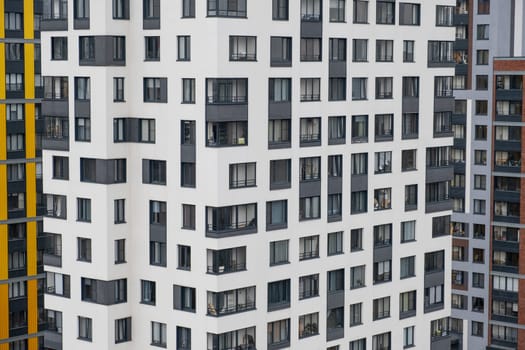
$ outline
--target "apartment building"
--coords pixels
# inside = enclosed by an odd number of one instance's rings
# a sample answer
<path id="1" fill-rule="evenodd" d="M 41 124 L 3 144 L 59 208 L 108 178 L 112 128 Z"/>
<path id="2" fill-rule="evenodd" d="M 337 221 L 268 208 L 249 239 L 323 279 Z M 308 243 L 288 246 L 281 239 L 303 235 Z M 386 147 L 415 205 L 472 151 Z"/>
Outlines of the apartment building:
<path id="1" fill-rule="evenodd" d="M 230 0 L 184 1 L 148 0 L 44 0 L 42 24 L 44 101 L 41 114 L 54 137 L 44 138 L 43 171 L 46 213 L 44 230 L 51 240 L 46 262 L 45 303 L 49 327 L 45 337 L 44 349 L 282 349 L 396 349 L 414 346 L 423 349 L 462 349 L 463 321 L 450 316 L 451 274 L 450 199 L 453 93 L 454 1 L 275 0 L 271 1 Z M 448 26 L 439 21 L 450 14 Z"/>
<path id="2" fill-rule="evenodd" d="M 42 185 L 41 145 L 39 136 L 42 132 L 43 124 L 40 105 L 42 94 L 40 67 L 40 42 L 39 25 L 42 7 L 32 0 L 24 1 L 0 1 L 0 97 L 0 190 L 0 350 L 21 349 L 39 349 L 39 344 L 43 344 L 43 333 L 45 321 L 43 303 L 43 252 L 45 245 L 42 228 L 43 207 L 41 203 Z"/>
<path id="3" fill-rule="evenodd" d="M 499 57 L 519 57 L 523 55 L 523 1 L 458 0 L 453 23 L 456 27 L 456 38 L 454 56 L 457 65 L 454 80 L 455 111 L 452 117 L 452 127 L 454 135 L 454 145 L 452 149 L 452 161 L 454 165 L 454 177 L 451 188 L 451 196 L 454 202 L 451 229 L 453 237 L 452 258 L 452 316 L 465 320 L 468 348 L 515 349 L 525 341 L 518 338 L 520 318 L 518 293 L 519 275 L 518 271 L 519 261 L 520 198 L 521 130 L 516 117 L 522 114 L 522 79 L 519 70 L 502 68 L 510 60 L 509 67 L 519 67 L 519 63 L 512 58 L 500 61 Z"/>

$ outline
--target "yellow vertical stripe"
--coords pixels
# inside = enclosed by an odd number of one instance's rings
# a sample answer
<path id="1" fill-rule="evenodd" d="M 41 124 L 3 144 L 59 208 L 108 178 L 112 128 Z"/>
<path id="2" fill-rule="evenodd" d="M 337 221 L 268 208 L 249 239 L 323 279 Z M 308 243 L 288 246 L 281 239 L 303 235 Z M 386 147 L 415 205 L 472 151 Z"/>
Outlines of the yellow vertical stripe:
<path id="1" fill-rule="evenodd" d="M 38 301 L 37 294 L 37 280 L 28 280 L 27 283 L 28 312 L 27 316 L 28 326 L 28 334 L 36 333 L 38 330 L 38 314 L 37 299 Z"/>
<path id="2" fill-rule="evenodd" d="M 4 100 L 6 98 L 5 81 L 5 76 L 6 72 L 5 67 L 5 45 L 4 43 L 0 43 L 0 100 Z M 0 0 L 1 4 L 2 0 Z M 3 25 L 1 28 L 3 29 Z M 3 16 L 0 16 L 1 17 L 3 18 Z"/>
<path id="3" fill-rule="evenodd" d="M 27 39 L 34 39 L 34 4 L 33 6 L 34 0 L 24 0 L 24 9 L 23 7 L 24 15 L 24 38 Z"/>
<path id="4" fill-rule="evenodd" d="M 34 59 L 34 43 L 24 43 L 24 58 L 25 66 L 24 73 L 25 95 L 25 99 L 33 99 L 35 95 L 35 89 L 34 74 L 35 76 L 34 67 L 35 62 Z"/>
<path id="5" fill-rule="evenodd" d="M 35 221 L 31 222 L 27 222 L 27 251 L 26 255 L 27 263 L 27 275 L 32 276 L 37 274 L 37 242 L 36 233 L 37 229 L 36 226 L 37 226 Z"/>
<path id="6" fill-rule="evenodd" d="M 0 17 L 0 38 L 4 38 L 5 36 L 5 32 L 4 13 L 5 12 L 4 5 L 4 0 L 0 0 L 0 14 L 2 14 Z"/>
<path id="7" fill-rule="evenodd" d="M 0 284 L 0 339 L 4 339 L 9 337 L 9 307 L 8 288 L 8 284 Z M 0 225 L 0 279 L 7 279 L 8 275 L 8 265 L 7 258 L 8 246 L 7 225 Z M 0 345 L 0 350 L 9 349 L 2 346 Z"/>

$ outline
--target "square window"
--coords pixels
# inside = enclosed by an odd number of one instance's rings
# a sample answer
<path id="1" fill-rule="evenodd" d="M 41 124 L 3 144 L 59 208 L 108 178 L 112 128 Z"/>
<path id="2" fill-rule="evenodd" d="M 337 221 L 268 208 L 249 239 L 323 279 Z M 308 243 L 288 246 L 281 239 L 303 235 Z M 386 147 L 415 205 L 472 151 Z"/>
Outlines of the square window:
<path id="1" fill-rule="evenodd" d="M 282 229 L 287 227 L 287 200 L 280 200 L 274 201 L 267 202 L 266 211 L 267 209 L 266 226 L 266 230 Z"/>
<path id="2" fill-rule="evenodd" d="M 288 253 L 289 241 L 287 240 L 278 241 L 270 242 L 270 252 L 269 256 L 270 266 L 289 263 Z"/>
<path id="3" fill-rule="evenodd" d="M 343 253 L 343 231 L 339 231 L 341 232 L 337 232 L 329 233 L 327 237 L 328 256 L 332 255 L 341 254 Z"/>
<path id="4" fill-rule="evenodd" d="M 409 25 L 416 26 L 420 25 L 420 4 L 406 3 L 399 3 L 399 25 Z"/>
<path id="5" fill-rule="evenodd" d="M 367 24 L 368 22 L 368 0 L 353 0 L 353 23 Z"/>

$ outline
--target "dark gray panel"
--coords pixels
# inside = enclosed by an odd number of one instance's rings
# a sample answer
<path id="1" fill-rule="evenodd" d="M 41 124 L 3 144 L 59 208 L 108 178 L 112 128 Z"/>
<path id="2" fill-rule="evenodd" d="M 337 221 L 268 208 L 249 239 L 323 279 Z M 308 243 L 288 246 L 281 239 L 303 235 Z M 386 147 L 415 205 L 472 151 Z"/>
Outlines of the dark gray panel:
<path id="1" fill-rule="evenodd" d="M 353 192 L 367 190 L 368 188 L 368 176 L 366 175 L 352 175 L 351 180 L 351 191 Z"/>
<path id="2" fill-rule="evenodd" d="M 342 177 L 328 177 L 328 194 L 333 194 L 342 193 Z"/>
<path id="3" fill-rule="evenodd" d="M 315 181 L 305 181 L 300 183 L 300 189 L 299 194 L 301 198 L 306 197 L 319 196 L 321 192 L 321 182 L 322 181 L 319 180 Z"/>
<path id="4" fill-rule="evenodd" d="M 62 344 L 62 334 L 60 333 L 53 332 L 49 331 L 45 331 L 44 334 L 44 346 L 47 348 L 58 350 L 62 350 L 63 349 Z"/>
<path id="5" fill-rule="evenodd" d="M 167 103 L 168 101 L 168 93 L 167 78 L 160 78 L 160 101 L 157 102 Z"/>
<path id="6" fill-rule="evenodd" d="M 426 175 L 425 182 L 428 183 L 438 182 L 450 180 L 453 178 L 454 170 L 455 169 L 451 166 L 447 166 L 449 167 L 426 168 Z"/>
<path id="7" fill-rule="evenodd" d="M 457 64 L 455 67 L 455 75 L 467 75 L 468 73 L 468 65 L 466 64 Z"/>
<path id="8" fill-rule="evenodd" d="M 6 72 L 13 73 L 23 73 L 25 69 L 24 61 L 23 60 L 19 61 L 11 61 L 7 60 L 5 61 L 6 67 Z"/>
<path id="9" fill-rule="evenodd" d="M 494 193 L 494 200 L 497 201 L 502 201 L 509 202 L 520 203 L 520 194 L 519 192 L 515 192 L 501 191 L 495 190 Z"/>
<path id="10" fill-rule="evenodd" d="M 78 29 L 81 30 L 86 29 L 90 29 L 90 22 L 89 18 L 85 18 L 81 19 L 74 19 L 73 24 L 74 29 Z"/>
<path id="11" fill-rule="evenodd" d="M 19 121 L 8 121 L 6 124 L 6 128 L 7 134 L 18 133 L 24 133 L 25 131 L 25 121 L 23 120 Z"/>
<path id="12" fill-rule="evenodd" d="M 438 98 L 434 98 L 434 112 L 440 112 L 453 111 L 454 109 L 454 105 L 455 101 L 453 97 L 442 97 Z"/>
<path id="13" fill-rule="evenodd" d="M 42 115 L 46 116 L 67 117 L 69 116 L 69 106 L 67 100 L 45 100 L 41 107 L 42 111 Z"/>
<path id="14" fill-rule="evenodd" d="M 179 310 L 183 309 L 182 308 L 181 301 L 181 287 L 176 285 L 174 285 L 173 288 L 173 308 Z"/>
<path id="15" fill-rule="evenodd" d="M 452 348 L 451 345 L 451 339 L 452 338 L 443 336 L 444 337 L 434 337 L 432 340 L 431 346 L 431 350 L 449 350 Z"/>
<path id="16" fill-rule="evenodd" d="M 344 337 L 344 328 L 335 328 L 333 329 L 327 329 L 327 341 L 329 341 L 342 338 Z"/>
<path id="17" fill-rule="evenodd" d="M 269 112 L 268 112 L 270 120 L 275 119 L 291 119 L 291 102 L 269 102 Z"/>
<path id="18" fill-rule="evenodd" d="M 166 234 L 167 230 L 165 225 L 152 224 L 151 226 L 150 224 L 150 241 L 160 242 L 162 243 L 166 243 Z"/>
<path id="19" fill-rule="evenodd" d="M 69 149 L 69 140 L 59 140 L 46 138 L 42 138 L 42 148 L 48 150 L 61 150 L 68 151 Z"/>
<path id="20" fill-rule="evenodd" d="M 142 162 L 142 183 L 150 183 L 150 163 L 148 159 L 143 159 Z"/>
<path id="21" fill-rule="evenodd" d="M 445 200 L 437 202 L 427 202 L 425 206 L 425 211 L 426 213 L 430 213 L 442 211 L 452 210 L 452 204 L 453 204 L 451 199 L 447 200 Z"/>
<path id="22" fill-rule="evenodd" d="M 153 18 L 151 19 L 144 19 L 143 22 L 143 29 L 150 30 L 160 29 L 160 18 Z"/>
<path id="23" fill-rule="evenodd" d="M 521 101 L 523 98 L 523 92 L 520 90 L 496 90 L 496 99 L 503 100 L 508 100 Z"/>
<path id="24" fill-rule="evenodd" d="M 181 162 L 195 163 L 196 161 L 196 150 L 195 145 L 181 145 Z"/>
<path id="25" fill-rule="evenodd" d="M 415 97 L 403 97 L 402 102 L 402 113 L 418 113 L 419 111 L 419 98 Z"/>
<path id="26" fill-rule="evenodd" d="M 301 37 L 308 37 L 312 38 L 315 37 L 319 38 L 322 37 L 322 22 L 316 22 L 302 21 L 301 24 Z"/>
<path id="27" fill-rule="evenodd" d="M 518 242 L 500 241 L 496 241 L 494 240 L 492 244 L 493 244 L 493 250 L 497 250 L 509 252 L 519 253 L 519 244 Z"/>
<path id="28" fill-rule="evenodd" d="M 467 14 L 454 14 L 453 22 L 454 26 L 459 25 L 468 25 L 469 23 L 469 15 Z"/>
<path id="29" fill-rule="evenodd" d="M 374 248 L 373 255 L 373 261 L 375 262 L 379 262 L 387 260 L 392 260 L 392 246 L 388 246 L 384 247 Z"/>
<path id="30" fill-rule="evenodd" d="M 40 29 L 41 27 L 41 31 L 67 31 L 68 27 L 68 23 L 67 19 L 58 19 L 56 20 L 43 20 L 42 19 Z"/>
<path id="31" fill-rule="evenodd" d="M 90 117 L 90 101 L 88 100 L 75 100 L 75 117 L 91 118 Z"/>
<path id="32" fill-rule="evenodd" d="M 61 256 L 57 256 L 48 254 L 44 254 L 43 257 L 43 261 L 44 265 L 54 266 L 57 267 L 61 267 L 62 265 L 62 261 Z"/>
<path id="33" fill-rule="evenodd" d="M 344 307 L 344 290 L 340 291 L 334 292 L 328 292 L 327 297 L 327 310 L 340 307 Z"/>
<path id="34" fill-rule="evenodd" d="M 442 269 L 441 271 L 426 273 L 424 276 L 424 288 L 427 288 L 433 286 L 444 284 L 444 272 Z"/>
<path id="35" fill-rule="evenodd" d="M 248 121 L 248 104 L 232 104 L 230 105 L 206 105 L 206 121 Z"/>
<path id="36" fill-rule="evenodd" d="M 329 77 L 341 78 L 345 78 L 347 76 L 346 69 L 347 62 L 345 61 L 330 61 L 329 64 Z"/>

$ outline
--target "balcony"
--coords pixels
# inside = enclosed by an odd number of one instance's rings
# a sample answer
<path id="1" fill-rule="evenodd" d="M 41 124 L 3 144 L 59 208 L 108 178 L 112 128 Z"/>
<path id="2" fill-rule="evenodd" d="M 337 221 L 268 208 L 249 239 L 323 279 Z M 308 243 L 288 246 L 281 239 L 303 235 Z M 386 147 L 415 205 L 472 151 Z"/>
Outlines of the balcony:
<path id="1" fill-rule="evenodd" d="M 218 238 L 244 234 L 255 233 L 257 232 L 257 206 L 256 202 L 251 204 L 247 204 L 224 207 L 207 207 L 207 230 L 206 237 Z"/>

